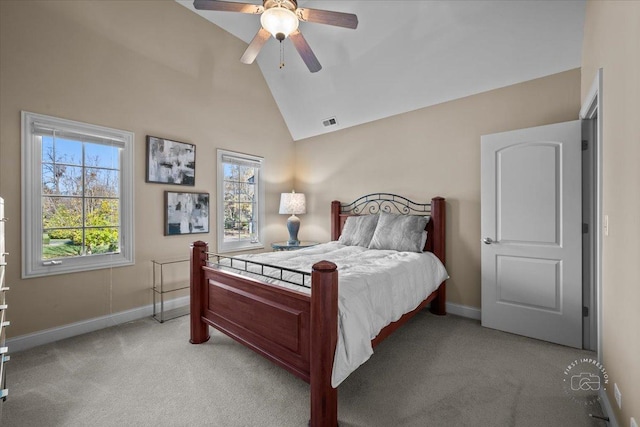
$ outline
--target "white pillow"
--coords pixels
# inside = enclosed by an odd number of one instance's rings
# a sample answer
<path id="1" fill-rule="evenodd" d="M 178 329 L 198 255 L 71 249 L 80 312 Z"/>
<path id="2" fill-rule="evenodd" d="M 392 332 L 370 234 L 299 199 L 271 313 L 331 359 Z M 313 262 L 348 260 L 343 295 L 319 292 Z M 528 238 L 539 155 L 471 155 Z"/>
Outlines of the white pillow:
<path id="1" fill-rule="evenodd" d="M 381 212 L 376 228 L 368 248 L 375 249 L 381 249 L 401 251 L 422 252 L 424 245 L 420 246 L 425 228 L 429 220 L 429 216 L 404 215 Z"/>
<path id="2" fill-rule="evenodd" d="M 371 215 L 349 216 L 346 221 L 339 239 L 338 242 L 344 245 L 368 247 L 372 238 L 378 222 L 379 214 Z"/>

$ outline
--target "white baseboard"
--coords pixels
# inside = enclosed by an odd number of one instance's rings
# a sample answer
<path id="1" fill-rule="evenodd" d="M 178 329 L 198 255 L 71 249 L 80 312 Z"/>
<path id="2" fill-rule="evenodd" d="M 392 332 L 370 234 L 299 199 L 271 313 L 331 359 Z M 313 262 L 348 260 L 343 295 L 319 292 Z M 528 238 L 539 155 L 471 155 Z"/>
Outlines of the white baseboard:
<path id="1" fill-rule="evenodd" d="M 150 316 L 153 314 L 153 304 L 145 306 L 107 315 L 66 325 L 45 330 L 8 339 L 6 345 L 11 353 L 17 352 L 64 339 L 124 323 Z M 189 296 L 164 301 L 164 309 L 169 310 L 188 305 L 190 300 Z"/>
<path id="2" fill-rule="evenodd" d="M 615 414 L 613 408 L 606 392 L 601 388 L 599 391 L 599 395 L 602 406 L 603 411 L 605 416 L 609 418 L 608 427 L 620 427 L 615 417 Z"/>
<path id="3" fill-rule="evenodd" d="M 456 315 L 477 320 L 481 320 L 481 310 L 477 308 L 469 306 L 452 303 L 446 302 L 446 309 L 447 313 Z"/>

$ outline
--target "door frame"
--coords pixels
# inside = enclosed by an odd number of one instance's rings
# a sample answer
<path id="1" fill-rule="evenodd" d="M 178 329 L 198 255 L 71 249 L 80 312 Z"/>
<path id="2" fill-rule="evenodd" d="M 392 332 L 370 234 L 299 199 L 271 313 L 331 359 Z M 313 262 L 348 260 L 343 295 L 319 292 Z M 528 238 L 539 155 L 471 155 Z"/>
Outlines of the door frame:
<path id="1" fill-rule="evenodd" d="M 594 237 L 591 241 L 594 246 L 590 252 L 589 260 L 593 274 L 589 296 L 591 308 L 595 307 L 595 318 L 591 313 L 590 322 L 590 343 L 596 343 L 595 350 L 599 361 L 603 360 L 602 329 L 603 310 L 602 303 L 602 241 L 603 235 L 602 192 L 602 163 L 603 129 L 602 123 L 603 111 L 602 93 L 603 87 L 603 69 L 599 68 L 596 73 L 594 80 L 580 110 L 580 119 L 595 120 L 595 137 L 593 154 L 595 162 L 595 176 L 589 181 L 596 187 L 591 189 L 591 194 L 595 195 L 594 201 L 591 207 L 594 214 L 594 222 L 592 226 Z"/>

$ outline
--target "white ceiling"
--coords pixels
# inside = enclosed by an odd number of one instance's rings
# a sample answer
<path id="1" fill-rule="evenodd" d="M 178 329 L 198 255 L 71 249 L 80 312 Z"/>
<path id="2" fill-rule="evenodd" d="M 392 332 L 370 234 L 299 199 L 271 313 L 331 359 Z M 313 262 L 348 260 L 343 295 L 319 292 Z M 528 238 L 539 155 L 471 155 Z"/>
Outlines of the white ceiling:
<path id="1" fill-rule="evenodd" d="M 473 0 L 460 1 L 392 0 L 387 1 L 369 0 L 298 0 L 299 7 L 355 13 L 359 20 L 358 28 L 353 30 L 313 23 L 300 22 L 300 29 L 323 67 L 318 73 L 310 73 L 288 39 L 284 41 L 285 68 L 279 69 L 279 43 L 271 37 L 259 54 L 257 62 L 294 140 L 298 140 L 391 116 L 505 86 L 580 67 L 585 9 L 585 1 L 539 0 L 495 1 Z M 259 16 L 230 12 L 196 11 L 191 1 L 176 0 L 186 7 L 248 43 L 252 40 L 260 25 Z M 334 115 L 339 125 L 326 128 L 321 122 Z M 246 0 L 260 5 L 259 0 Z M 244 52 L 238 51 L 238 60 Z"/>

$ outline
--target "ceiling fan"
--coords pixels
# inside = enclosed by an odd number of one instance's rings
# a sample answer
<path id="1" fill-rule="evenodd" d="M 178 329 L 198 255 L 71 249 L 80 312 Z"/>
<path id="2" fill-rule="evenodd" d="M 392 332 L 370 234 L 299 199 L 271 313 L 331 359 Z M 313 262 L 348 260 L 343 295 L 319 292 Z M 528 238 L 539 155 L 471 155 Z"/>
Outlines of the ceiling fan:
<path id="1" fill-rule="evenodd" d="M 281 42 L 286 38 L 290 38 L 296 49 L 311 72 L 318 72 L 322 67 L 302 34 L 298 29 L 299 21 L 319 23 L 353 29 L 357 29 L 358 21 L 356 14 L 305 8 L 298 8 L 296 0 L 263 0 L 263 5 L 217 0 L 194 0 L 194 8 L 200 10 L 225 11 L 261 15 L 261 28 L 251 42 L 241 58 L 241 62 L 248 64 L 253 63 L 261 49 L 271 35 Z"/>

